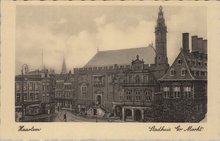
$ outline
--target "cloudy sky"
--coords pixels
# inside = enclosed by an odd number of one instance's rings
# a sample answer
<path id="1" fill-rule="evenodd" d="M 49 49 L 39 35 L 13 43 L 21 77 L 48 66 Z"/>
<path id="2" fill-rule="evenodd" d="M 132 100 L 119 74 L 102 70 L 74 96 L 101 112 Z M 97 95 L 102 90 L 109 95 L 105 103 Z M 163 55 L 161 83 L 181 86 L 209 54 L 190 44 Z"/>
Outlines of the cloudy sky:
<path id="1" fill-rule="evenodd" d="M 60 73 L 63 57 L 65 56 L 68 69 L 72 69 L 78 67 L 83 67 L 96 53 L 98 48 L 101 50 L 107 50 L 131 48 L 142 47 L 146 46 L 152 42 L 155 44 L 154 40 L 155 40 L 154 30 L 158 13 L 159 6 L 78 6 L 23 6 L 21 5 L 16 7 L 16 74 L 20 73 L 22 63 L 23 64 L 28 64 L 30 70 L 37 69 L 41 69 L 42 60 L 41 53 L 43 47 L 44 53 L 44 65 L 50 69 L 55 69 L 56 73 Z M 165 20 L 168 30 L 168 35 L 167 43 L 169 63 L 172 63 L 178 53 L 182 43 L 181 38 L 183 32 L 189 32 L 190 36 L 197 35 L 207 39 L 207 34 L 206 11 L 205 7 L 199 7 L 167 6 L 163 6 Z"/>

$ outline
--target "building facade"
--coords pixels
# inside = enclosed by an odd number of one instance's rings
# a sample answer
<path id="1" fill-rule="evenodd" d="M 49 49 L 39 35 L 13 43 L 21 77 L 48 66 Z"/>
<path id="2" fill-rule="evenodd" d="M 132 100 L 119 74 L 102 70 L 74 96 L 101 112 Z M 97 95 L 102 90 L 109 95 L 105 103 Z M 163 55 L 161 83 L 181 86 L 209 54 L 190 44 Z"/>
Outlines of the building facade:
<path id="1" fill-rule="evenodd" d="M 163 120 L 168 121 L 190 122 L 194 122 L 199 121 L 205 117 L 207 110 L 207 40 L 203 40 L 203 39 L 196 36 L 192 36 L 192 49 L 190 53 L 189 46 L 189 33 L 183 33 L 183 46 L 179 54 L 165 75 L 159 80 L 164 100 L 163 105 L 164 115 Z"/>
<path id="2" fill-rule="evenodd" d="M 48 74 L 50 73 L 46 70 L 41 71 L 39 70 L 28 72 L 28 68 L 27 71 L 26 70 L 24 74 L 22 70 L 22 74 L 15 77 L 15 95 L 16 115 L 16 121 L 26 121 L 39 120 L 48 117 L 45 115 L 49 115 L 53 113 L 55 109 L 53 108 L 54 102 L 53 104 L 54 86 L 54 81 L 55 79 L 53 74 Z"/>
<path id="3" fill-rule="evenodd" d="M 121 50 L 105 51 L 98 51 L 96 55 L 82 68 L 74 68 L 74 76 L 76 84 L 76 100 L 75 107 L 80 112 L 85 112 L 89 111 L 89 114 L 96 115 L 98 110 L 106 113 L 111 113 L 123 120 L 142 121 L 148 117 L 154 115 L 156 110 L 152 107 L 157 98 L 155 100 L 155 95 L 159 95 L 160 91 L 157 79 L 161 77 L 166 72 L 169 67 L 167 56 L 167 47 L 166 43 L 167 35 L 167 30 L 163 14 L 162 7 L 160 7 L 158 15 L 157 24 L 155 30 L 155 34 L 156 38 L 155 43 L 155 50 L 151 44 L 147 47 Z"/>

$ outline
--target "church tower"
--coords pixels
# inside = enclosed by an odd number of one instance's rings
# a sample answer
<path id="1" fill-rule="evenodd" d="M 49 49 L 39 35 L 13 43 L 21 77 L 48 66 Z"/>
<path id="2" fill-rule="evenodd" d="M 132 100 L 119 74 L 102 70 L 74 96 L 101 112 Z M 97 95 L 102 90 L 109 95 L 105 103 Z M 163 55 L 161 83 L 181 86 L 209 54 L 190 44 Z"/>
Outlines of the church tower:
<path id="1" fill-rule="evenodd" d="M 63 62 L 62 67 L 61 74 L 67 74 L 67 70 L 65 60 L 65 58 L 63 58 Z"/>
<path id="2" fill-rule="evenodd" d="M 160 6 L 159 9 L 158 17 L 157 22 L 157 24 L 155 28 L 155 39 L 156 51 L 155 64 L 158 66 L 163 66 L 168 64 L 167 53 L 167 28 L 165 24 L 165 20 L 163 16 L 162 6 Z"/>

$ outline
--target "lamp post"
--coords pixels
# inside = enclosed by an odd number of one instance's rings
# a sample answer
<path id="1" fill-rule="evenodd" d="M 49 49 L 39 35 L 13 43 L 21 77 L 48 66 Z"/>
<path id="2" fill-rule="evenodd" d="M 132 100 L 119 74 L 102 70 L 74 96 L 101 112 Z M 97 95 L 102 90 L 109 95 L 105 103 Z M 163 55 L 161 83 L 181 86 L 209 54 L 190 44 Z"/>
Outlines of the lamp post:
<path id="1" fill-rule="evenodd" d="M 24 102 L 24 91 L 23 93 L 24 89 L 24 68 L 27 72 L 28 68 L 28 65 L 27 64 L 23 64 L 21 69 L 22 81 L 22 90 L 21 88 L 22 92 L 21 90 L 22 104 L 22 114 L 21 121 L 25 120 L 24 119 L 24 113 L 25 115 L 24 111 L 25 109 Z"/>

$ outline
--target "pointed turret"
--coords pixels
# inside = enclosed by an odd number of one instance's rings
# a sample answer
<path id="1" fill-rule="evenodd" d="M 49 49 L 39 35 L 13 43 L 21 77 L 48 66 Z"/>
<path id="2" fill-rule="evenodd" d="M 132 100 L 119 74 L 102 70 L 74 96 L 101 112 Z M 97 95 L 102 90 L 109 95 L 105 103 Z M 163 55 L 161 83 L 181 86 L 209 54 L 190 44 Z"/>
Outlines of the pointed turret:
<path id="1" fill-rule="evenodd" d="M 61 74 L 67 74 L 67 70 L 65 60 L 65 59 L 64 57 L 62 67 Z"/>

